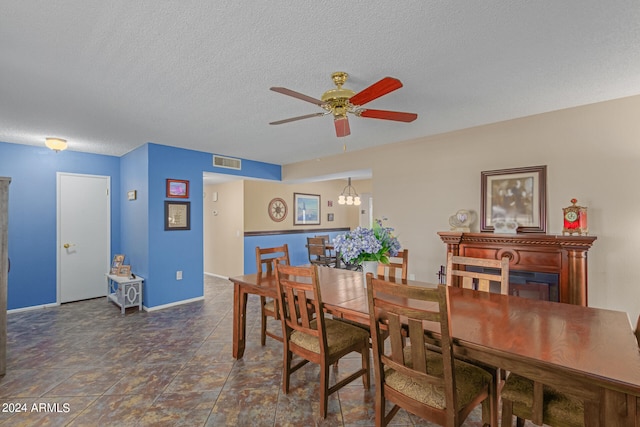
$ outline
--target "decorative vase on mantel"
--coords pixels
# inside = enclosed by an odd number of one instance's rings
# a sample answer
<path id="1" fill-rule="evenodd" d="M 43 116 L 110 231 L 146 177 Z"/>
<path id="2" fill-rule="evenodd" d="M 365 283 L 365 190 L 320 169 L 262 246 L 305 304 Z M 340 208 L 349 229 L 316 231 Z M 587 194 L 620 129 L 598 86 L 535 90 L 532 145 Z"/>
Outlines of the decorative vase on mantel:
<path id="1" fill-rule="evenodd" d="M 367 273 L 372 273 L 375 277 L 377 274 L 378 261 L 362 261 L 361 266 L 362 264 L 363 283 L 365 288 L 367 286 L 367 282 L 366 277 Z"/>

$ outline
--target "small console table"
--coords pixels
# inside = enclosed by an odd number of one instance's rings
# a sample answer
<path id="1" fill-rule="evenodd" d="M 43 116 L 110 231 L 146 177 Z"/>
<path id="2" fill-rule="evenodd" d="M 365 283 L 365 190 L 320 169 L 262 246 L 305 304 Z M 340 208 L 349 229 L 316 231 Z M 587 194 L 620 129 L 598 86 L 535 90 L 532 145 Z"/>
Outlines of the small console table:
<path id="1" fill-rule="evenodd" d="M 142 295 L 144 278 L 136 275 L 134 278 L 119 276 L 112 274 L 107 274 L 107 302 L 112 301 L 116 304 L 121 307 L 121 313 L 125 315 L 125 308 L 138 306 L 139 310 L 142 310 Z"/>

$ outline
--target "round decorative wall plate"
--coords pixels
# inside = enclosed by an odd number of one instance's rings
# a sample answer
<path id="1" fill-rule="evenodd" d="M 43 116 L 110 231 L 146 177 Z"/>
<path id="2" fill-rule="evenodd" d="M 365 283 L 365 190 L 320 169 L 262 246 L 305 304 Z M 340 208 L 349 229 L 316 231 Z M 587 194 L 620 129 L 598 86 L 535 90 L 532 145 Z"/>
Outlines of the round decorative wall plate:
<path id="1" fill-rule="evenodd" d="M 268 212 L 271 219 L 275 222 L 281 222 L 286 218 L 288 210 L 286 202 L 281 198 L 273 198 L 269 203 L 268 208 Z"/>

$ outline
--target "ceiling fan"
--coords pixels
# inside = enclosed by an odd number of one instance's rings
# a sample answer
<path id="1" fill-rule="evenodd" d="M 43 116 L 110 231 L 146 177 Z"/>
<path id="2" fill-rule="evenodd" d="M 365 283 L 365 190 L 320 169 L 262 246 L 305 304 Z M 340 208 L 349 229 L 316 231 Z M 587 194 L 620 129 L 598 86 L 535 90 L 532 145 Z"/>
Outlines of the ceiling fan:
<path id="1" fill-rule="evenodd" d="M 358 93 L 342 87 L 349 75 L 345 72 L 333 72 L 332 78 L 337 88 L 326 91 L 320 100 L 283 87 L 271 87 L 270 90 L 318 105 L 326 111 L 289 118 L 269 123 L 275 125 L 332 114 L 334 118 L 334 123 L 337 137 L 344 137 L 350 135 L 350 128 L 347 113 L 360 117 L 390 120 L 404 122 L 412 122 L 417 118 L 417 114 L 412 113 L 361 108 L 363 105 L 402 87 L 402 83 L 397 79 L 390 77 L 386 77 L 377 82 Z"/>

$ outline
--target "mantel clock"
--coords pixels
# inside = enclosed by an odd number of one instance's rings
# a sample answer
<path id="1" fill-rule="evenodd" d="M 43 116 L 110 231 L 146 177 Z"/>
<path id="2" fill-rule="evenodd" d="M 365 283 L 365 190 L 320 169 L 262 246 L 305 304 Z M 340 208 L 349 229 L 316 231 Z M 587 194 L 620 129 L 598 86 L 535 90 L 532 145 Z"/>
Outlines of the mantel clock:
<path id="1" fill-rule="evenodd" d="M 572 205 L 563 209 L 563 235 L 567 234 L 571 235 L 575 234 L 582 235 L 588 235 L 587 216 L 587 209 L 588 208 L 576 205 L 577 201 L 575 198 L 571 200 Z"/>

